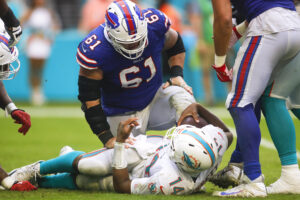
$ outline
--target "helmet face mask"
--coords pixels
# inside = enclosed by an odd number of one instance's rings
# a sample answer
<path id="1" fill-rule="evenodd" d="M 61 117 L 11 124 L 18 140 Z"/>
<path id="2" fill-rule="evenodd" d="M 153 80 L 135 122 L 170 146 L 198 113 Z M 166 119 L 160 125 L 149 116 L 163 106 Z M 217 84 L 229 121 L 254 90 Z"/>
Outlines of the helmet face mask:
<path id="1" fill-rule="evenodd" d="M 147 22 L 138 6 L 132 2 L 127 0 L 118 0 L 120 1 L 115 1 L 108 6 L 105 17 L 105 30 L 110 41 L 115 50 L 128 59 L 137 59 L 142 55 L 147 44 L 147 33 L 148 35 L 147 26 Z"/>
<path id="2" fill-rule="evenodd" d="M 0 43 L 0 80 L 9 80 L 13 79 L 16 75 L 20 68 L 20 62 L 18 59 L 18 49 L 15 47 L 9 48 L 6 42 L 2 40 L 5 38 L 5 37 L 1 35 L 0 40 L 1 38 Z"/>
<path id="3" fill-rule="evenodd" d="M 168 149 L 167 147 L 167 152 L 169 156 L 170 160 L 174 162 L 180 170 L 187 173 L 193 177 L 197 177 L 201 171 L 208 169 L 213 166 L 217 159 L 218 154 L 217 151 L 217 147 L 214 143 L 212 138 L 207 134 L 206 134 L 200 129 L 196 127 L 189 125 L 182 125 L 172 130 L 167 132 L 166 138 L 170 138 L 170 145 Z"/>

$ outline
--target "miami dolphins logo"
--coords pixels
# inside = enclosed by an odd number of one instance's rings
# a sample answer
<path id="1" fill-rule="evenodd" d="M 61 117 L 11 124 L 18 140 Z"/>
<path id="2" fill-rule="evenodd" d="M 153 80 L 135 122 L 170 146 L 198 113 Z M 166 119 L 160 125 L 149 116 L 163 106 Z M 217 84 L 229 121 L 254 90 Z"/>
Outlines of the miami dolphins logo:
<path id="1" fill-rule="evenodd" d="M 193 157 L 194 156 L 188 155 L 184 152 L 183 153 L 184 156 L 182 158 L 183 161 L 187 164 L 189 168 L 195 169 L 199 170 L 197 169 L 201 169 L 200 168 L 201 163 L 197 163 L 199 162 Z"/>

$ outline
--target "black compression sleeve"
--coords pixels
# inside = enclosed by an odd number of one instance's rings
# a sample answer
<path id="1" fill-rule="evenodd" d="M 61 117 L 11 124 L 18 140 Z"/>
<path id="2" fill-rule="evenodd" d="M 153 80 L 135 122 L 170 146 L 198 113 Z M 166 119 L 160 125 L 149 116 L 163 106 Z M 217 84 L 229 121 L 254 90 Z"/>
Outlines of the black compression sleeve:
<path id="1" fill-rule="evenodd" d="M 20 25 L 20 22 L 19 21 L 15 16 L 11 9 L 10 10 L 9 6 L 7 11 L 3 16 L 2 14 L 1 18 L 6 26 L 9 27 L 16 27 Z"/>
<path id="2" fill-rule="evenodd" d="M 178 32 L 178 37 L 176 42 L 174 46 L 167 50 L 166 49 L 167 57 L 169 58 L 175 55 L 185 52 L 185 48 L 181 37 L 179 33 Z"/>

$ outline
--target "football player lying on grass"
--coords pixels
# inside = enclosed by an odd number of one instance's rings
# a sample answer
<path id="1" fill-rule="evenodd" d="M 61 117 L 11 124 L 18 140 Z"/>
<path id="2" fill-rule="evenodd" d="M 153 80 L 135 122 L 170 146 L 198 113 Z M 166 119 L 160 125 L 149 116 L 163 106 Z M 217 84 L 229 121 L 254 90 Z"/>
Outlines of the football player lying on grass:
<path id="1" fill-rule="evenodd" d="M 206 181 L 216 170 L 221 161 L 223 155 L 227 148 L 232 143 L 232 135 L 229 130 L 222 121 L 197 103 L 192 105 L 198 108 L 200 122 L 196 123 L 192 117 L 187 117 L 181 120 L 183 125 L 168 130 L 166 136 L 148 135 L 139 135 L 133 145 L 125 144 L 125 140 L 129 137 L 132 130 L 138 125 L 137 118 L 131 118 L 120 123 L 117 134 L 116 143 L 113 149 L 104 148 L 88 153 L 73 150 L 71 147 L 67 146 L 61 149 L 60 156 L 53 159 L 45 161 L 40 161 L 14 170 L 10 173 L 12 177 L 18 180 L 28 180 L 42 188 L 60 188 L 111 191 L 115 191 L 120 193 L 143 194 L 164 194 L 166 195 L 175 194 L 179 195 L 188 194 L 199 191 Z M 183 123 L 192 123 L 198 127 L 191 125 Z"/>

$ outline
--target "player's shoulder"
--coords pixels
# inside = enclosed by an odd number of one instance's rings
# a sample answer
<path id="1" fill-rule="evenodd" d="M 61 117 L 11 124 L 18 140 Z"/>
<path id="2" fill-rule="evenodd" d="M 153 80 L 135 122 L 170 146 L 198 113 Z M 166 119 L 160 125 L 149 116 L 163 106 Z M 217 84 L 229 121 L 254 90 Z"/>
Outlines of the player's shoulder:
<path id="1" fill-rule="evenodd" d="M 147 8 L 142 11 L 147 21 L 148 25 L 148 30 L 160 31 L 160 32 L 164 34 L 165 33 L 168 31 L 171 25 L 171 22 L 167 15 L 160 11 L 154 8 Z"/>
<path id="2" fill-rule="evenodd" d="M 94 69 L 98 68 L 102 65 L 103 65 L 104 58 L 108 57 L 108 53 L 112 52 L 112 48 L 111 45 L 109 45 L 104 33 L 104 25 L 100 25 L 89 33 L 79 44 L 77 48 L 77 54 L 76 56 L 78 64 L 87 69 Z"/>

